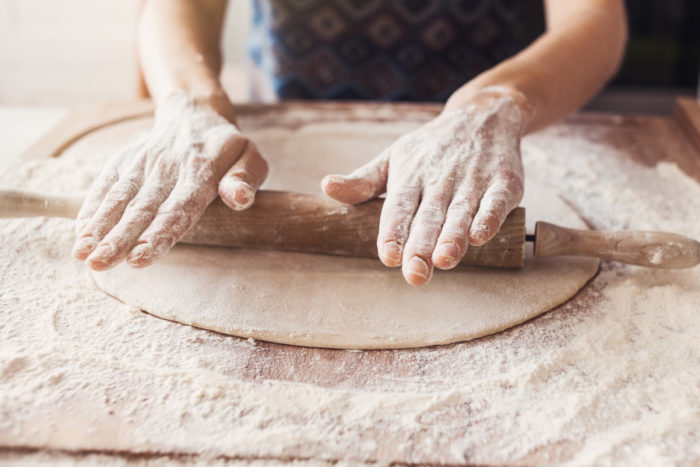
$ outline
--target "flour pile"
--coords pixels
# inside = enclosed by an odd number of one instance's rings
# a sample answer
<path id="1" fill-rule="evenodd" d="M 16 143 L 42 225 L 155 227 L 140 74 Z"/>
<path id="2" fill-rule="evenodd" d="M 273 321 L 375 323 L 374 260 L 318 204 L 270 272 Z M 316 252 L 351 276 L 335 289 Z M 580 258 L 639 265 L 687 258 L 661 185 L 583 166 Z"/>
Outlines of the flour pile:
<path id="1" fill-rule="evenodd" d="M 83 266 L 69 257 L 73 238 L 72 221 L 58 219 L 0 220 L 1 260 L 0 277 L 0 446 L 59 447 L 70 450 L 193 453 L 219 458 L 312 458 L 325 460 L 500 463 L 561 461 L 576 464 L 672 464 L 700 458 L 700 270 L 660 271 L 609 264 L 581 294 L 555 311 L 503 333 L 466 343 L 427 349 L 359 352 L 285 347 L 225 336 L 160 320 L 120 303 L 96 290 Z M 599 143 L 592 137 L 565 137 L 554 129 L 527 138 L 523 146 L 525 170 L 549 183 L 597 229 L 665 229 L 700 239 L 700 186 L 670 163 L 647 168 L 621 159 L 617 149 Z M 61 158 L 30 163 L 0 180 L 4 184 L 64 193 L 86 189 L 99 166 L 86 160 Z M 383 124 L 388 133 L 398 131 L 389 124 Z"/>

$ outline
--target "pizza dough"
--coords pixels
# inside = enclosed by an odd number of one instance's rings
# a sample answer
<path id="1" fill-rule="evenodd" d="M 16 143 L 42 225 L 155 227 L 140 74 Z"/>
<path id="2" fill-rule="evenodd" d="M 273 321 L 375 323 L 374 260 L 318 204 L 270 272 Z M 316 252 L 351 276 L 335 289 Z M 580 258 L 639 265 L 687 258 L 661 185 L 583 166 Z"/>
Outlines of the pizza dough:
<path id="1" fill-rule="evenodd" d="M 123 264 L 112 270 L 93 273 L 94 281 L 106 293 L 158 317 L 227 334 L 288 344 L 337 348 L 396 348 L 425 346 L 463 341 L 503 330 L 552 309 L 577 293 L 597 272 L 599 261 L 585 258 L 533 259 L 528 247 L 525 268 L 516 271 L 461 267 L 450 271 L 437 271 L 429 285 L 418 288 L 407 285 L 398 269 L 388 269 L 377 260 L 291 253 L 177 245 L 163 260 L 145 269 L 135 269 Z M 265 188 L 320 194 L 319 182 L 324 174 L 346 172 L 368 160 L 416 123 L 349 123 L 309 124 L 293 129 L 271 128 L 249 132 L 270 162 L 272 171 Z M 546 220 L 573 227 L 586 228 L 575 212 L 546 187 L 528 182 L 524 203 L 529 221 Z"/>

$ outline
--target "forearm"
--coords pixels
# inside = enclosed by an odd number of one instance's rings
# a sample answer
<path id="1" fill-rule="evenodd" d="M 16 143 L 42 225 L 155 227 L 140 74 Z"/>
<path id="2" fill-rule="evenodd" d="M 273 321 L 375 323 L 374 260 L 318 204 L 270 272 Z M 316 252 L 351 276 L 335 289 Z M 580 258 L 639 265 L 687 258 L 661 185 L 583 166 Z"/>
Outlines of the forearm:
<path id="1" fill-rule="evenodd" d="M 497 86 L 512 90 L 514 95 L 524 109 L 524 132 L 531 132 L 557 121 L 581 106 L 597 93 L 616 72 L 622 57 L 626 40 L 626 24 L 623 6 L 619 0 L 585 1 L 563 7 L 555 1 L 548 3 L 548 31 L 521 53 L 480 75 L 463 86 L 453 94 L 446 105 L 446 111 L 466 104 L 485 88 Z"/>
<path id="2" fill-rule="evenodd" d="M 232 122 L 235 118 L 233 108 L 222 89 L 219 79 L 221 64 L 220 37 L 226 4 L 226 0 L 146 0 L 140 17 L 138 47 L 140 61 L 148 87 L 156 102 L 176 92 L 184 92 L 200 103 L 210 106 Z"/>

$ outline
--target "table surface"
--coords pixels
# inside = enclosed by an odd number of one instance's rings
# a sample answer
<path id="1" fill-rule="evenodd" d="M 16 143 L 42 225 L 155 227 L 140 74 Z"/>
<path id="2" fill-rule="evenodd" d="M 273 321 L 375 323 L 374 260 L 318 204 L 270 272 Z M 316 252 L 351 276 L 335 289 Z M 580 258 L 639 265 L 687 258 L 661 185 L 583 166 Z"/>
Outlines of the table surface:
<path id="1" fill-rule="evenodd" d="M 700 108 L 694 99 L 680 98 L 677 103 L 676 114 L 672 117 L 665 117 L 645 115 L 635 116 L 620 116 L 612 114 L 577 114 L 569 117 L 566 121 L 575 125 L 582 125 L 594 127 L 611 127 L 608 138 L 617 141 L 616 145 L 629 145 L 631 150 L 625 153 L 635 160 L 646 165 L 652 165 L 662 160 L 675 161 L 688 175 L 700 180 Z M 31 148 L 34 143 L 68 116 L 74 114 L 69 107 L 40 107 L 0 106 L 0 139 L 3 143 L 3 148 L 0 154 L 0 173 L 12 165 Z M 134 114 L 143 113 L 144 104 L 138 103 Z M 94 108 L 101 109 L 103 105 L 98 105 Z M 123 114 L 124 110 L 120 109 L 118 113 Z M 133 107 L 128 103 L 127 108 Z M 110 116 L 106 121 L 115 117 Z"/>
<path id="2" fill-rule="evenodd" d="M 620 116 L 600 114 L 580 114 L 569 117 L 559 131 L 586 131 L 602 142 L 613 147 L 625 149 L 620 153 L 640 164 L 651 166 L 661 161 L 673 161 L 689 175 L 700 182 L 700 152 L 687 134 L 689 126 L 680 124 L 677 118 L 646 116 Z M 343 365 L 343 354 L 332 350 L 303 348 L 293 348 L 264 342 L 257 345 L 249 365 L 233 375 L 243 380 L 260 381 L 270 379 L 300 382 L 326 387 L 334 385 L 333 375 L 337 375 L 336 367 Z M 0 157 L 0 171 L 13 164 L 24 150 L 51 126 L 66 115 L 66 109 L 14 108 L 0 108 L 0 137 L 7 141 L 5 150 Z M 396 372 L 396 366 L 401 363 L 394 352 L 365 353 L 361 360 L 355 359 L 353 371 L 343 375 L 344 386 L 359 387 L 375 374 Z M 565 305 L 569 309 L 595 302 L 584 290 L 578 299 Z M 312 371 L 298 372 L 297 368 L 305 368 Z M 405 371 L 410 372 L 417 369 L 407 367 Z M 46 149 L 47 145 L 42 143 L 41 148 Z M 36 158 L 36 153 L 28 156 Z"/>

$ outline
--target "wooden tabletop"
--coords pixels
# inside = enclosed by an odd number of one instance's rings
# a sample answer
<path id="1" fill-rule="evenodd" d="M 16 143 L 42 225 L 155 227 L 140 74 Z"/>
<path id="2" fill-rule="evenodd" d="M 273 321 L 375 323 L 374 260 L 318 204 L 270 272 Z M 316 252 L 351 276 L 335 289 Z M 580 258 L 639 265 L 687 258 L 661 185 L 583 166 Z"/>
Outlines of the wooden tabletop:
<path id="1" fill-rule="evenodd" d="M 695 99 L 678 97 L 673 117 L 644 116 L 587 113 L 571 115 L 559 127 L 562 132 L 596 128 L 600 141 L 622 149 L 624 154 L 636 162 L 650 166 L 662 161 L 675 161 L 685 172 L 696 179 L 700 179 L 700 106 Z M 47 157 L 56 157 L 74 142 L 91 132 L 115 123 L 149 116 L 153 110 L 152 101 L 144 100 L 107 102 L 88 105 L 74 109 L 23 153 L 20 160 Z M 260 126 L 268 119 L 273 122 L 282 114 L 293 114 L 300 108 L 315 110 L 318 116 L 329 119 L 368 118 L 380 120 L 392 117 L 393 109 L 397 109 L 408 118 L 425 119 L 438 113 L 441 107 L 431 104 L 398 104 L 364 103 L 359 114 L 355 103 L 299 103 L 292 102 L 266 105 L 248 104 L 236 105 L 244 127 L 248 118 L 254 118 Z M 63 114 L 53 110 L 46 114 L 45 119 L 50 122 Z"/>
<path id="2" fill-rule="evenodd" d="M 229 377 L 250 381 L 278 380 L 300 382 L 326 387 L 360 387 L 376 383 L 387 374 L 397 377 L 420 374 L 422 362 L 434 352 L 433 348 L 360 352 L 356 353 L 336 350 L 298 347 L 262 342 L 249 348 L 248 365 L 230 369 Z M 579 114 L 569 117 L 554 130 L 562 134 L 586 132 L 602 143 L 617 148 L 622 156 L 644 165 L 651 166 L 661 161 L 673 161 L 687 174 L 700 182 L 700 108 L 694 100 L 679 99 L 674 117 L 644 116 L 623 116 L 604 114 Z M 21 160 L 45 157 L 60 157 L 61 152 L 73 142 L 92 131 L 115 122 L 148 116 L 153 108 L 149 101 L 138 102 L 106 103 L 76 110 L 26 151 Z M 306 108 L 313 107 L 322 118 L 365 118 L 370 115 L 378 119 L 389 118 L 390 113 L 384 112 L 388 104 L 364 104 L 360 112 L 354 104 L 305 104 Z M 286 103 L 269 106 L 245 105 L 238 107 L 243 126 L 254 119 L 259 123 L 270 115 L 287 114 L 291 122 L 300 104 Z M 593 285 L 586 288 L 570 301 L 560 307 L 571 312 L 591 306 L 597 299 L 597 291 Z M 426 104 L 391 105 L 393 111 L 399 108 L 403 114 L 419 119 L 426 119 L 440 111 L 437 106 Z M 547 459 L 551 461 L 553 457 L 538 457 L 543 453 L 533 453 L 530 458 L 520 460 L 535 462 Z M 448 346 L 449 351 L 460 352 L 463 344 Z M 337 372 L 338 367 L 345 368 L 342 373 Z"/>

